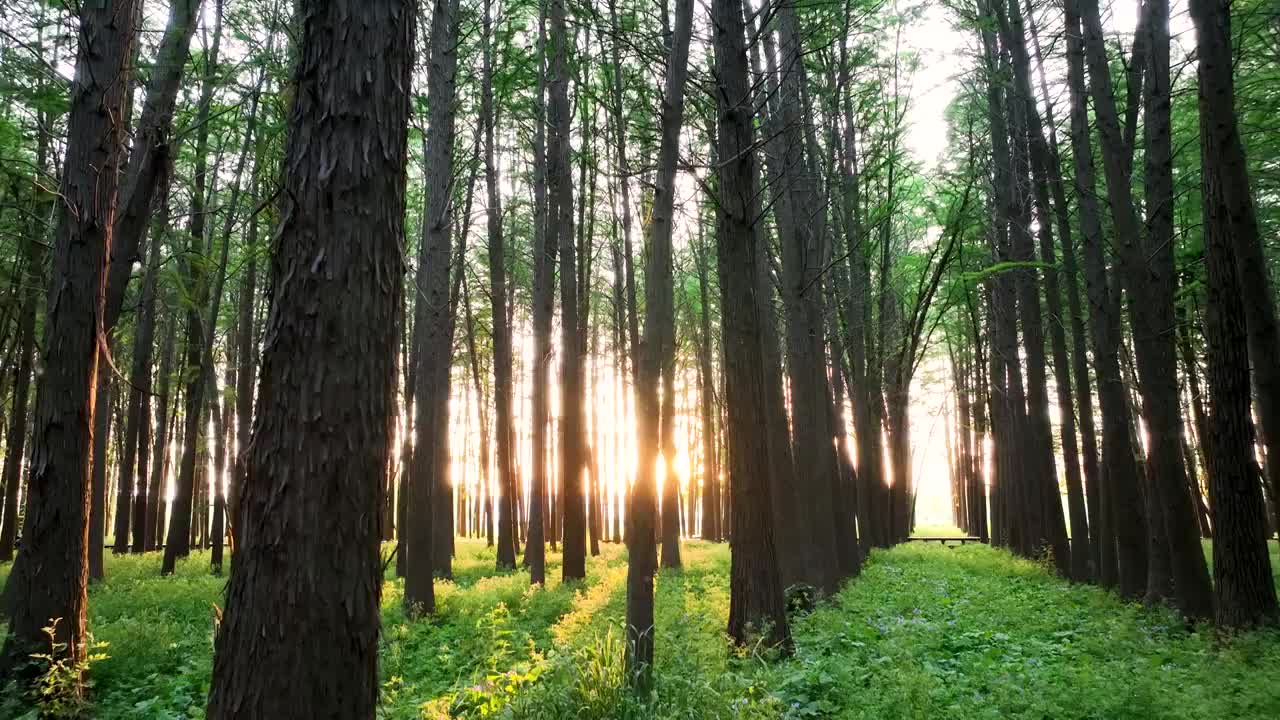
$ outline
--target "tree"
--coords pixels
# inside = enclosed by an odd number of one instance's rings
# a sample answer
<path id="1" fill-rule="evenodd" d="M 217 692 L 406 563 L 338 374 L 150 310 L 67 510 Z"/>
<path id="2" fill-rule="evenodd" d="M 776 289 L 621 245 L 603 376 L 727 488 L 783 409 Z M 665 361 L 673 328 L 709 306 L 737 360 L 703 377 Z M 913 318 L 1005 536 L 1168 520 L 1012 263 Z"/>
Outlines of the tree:
<path id="1" fill-rule="evenodd" d="M 496 159 L 495 138 L 497 112 L 494 106 L 493 75 L 493 37 L 492 0 L 485 0 L 483 21 L 483 54 L 481 111 L 484 135 L 487 245 L 489 274 L 495 384 L 494 397 L 497 455 L 497 486 L 501 494 L 498 504 L 498 536 L 497 563 L 500 568 L 515 569 L 514 511 L 515 481 L 512 464 L 513 448 L 512 396 L 513 392 L 511 331 L 507 317 L 506 254 L 502 223 L 502 204 Z"/>
<path id="2" fill-rule="evenodd" d="M 531 583 L 545 584 L 545 542 L 548 529 L 546 511 L 549 496 L 548 437 L 549 396 L 548 377 L 551 343 L 552 318 L 554 311 L 554 265 L 558 249 L 558 238 L 548 227 L 546 132 L 546 39 L 547 2 L 539 1 L 537 52 L 538 77 L 535 103 L 535 128 L 533 140 L 533 250 L 534 260 L 532 298 L 532 320 L 534 340 L 534 354 L 531 383 L 531 453 L 533 466 L 531 470 L 530 512 L 524 562 L 530 569 Z"/>
<path id="3" fill-rule="evenodd" d="M 123 112 L 134 34 L 135 0 L 122 0 L 108 5 L 85 5 L 79 11 L 79 35 L 75 74 L 71 84 L 67 142 L 61 181 L 45 327 L 45 368 L 37 388 L 33 421 L 30 473 L 23 547 L 8 578 L 10 626 L 0 660 L 0 674 L 10 677 L 27 673 L 29 654 L 47 647 L 46 627 L 54 626 L 52 654 L 75 665 L 85 658 L 90 494 L 91 429 L 95 416 L 95 384 L 99 364 L 107 262 L 114 219 L 125 128 L 118 120 Z"/>
<path id="4" fill-rule="evenodd" d="M 305 4 L 299 74 L 286 151 L 280 225 L 272 265 L 273 296 L 262 359 L 259 407 L 247 463 L 237 558 L 232 567 L 224 619 L 217 636 L 208 711 L 209 718 L 260 717 L 373 716 L 378 691 L 377 660 L 381 563 L 378 554 L 381 480 L 389 459 L 396 336 L 391 323 L 369 322 L 370 318 L 391 318 L 402 296 L 404 191 L 410 78 L 416 6 L 407 0 L 340 1 Z M 288 613 L 274 612 L 283 598 L 292 598 Z"/>
<path id="5" fill-rule="evenodd" d="M 549 0 L 551 58 L 549 80 L 548 122 L 550 133 L 547 146 L 548 228 L 557 237 L 560 260 L 561 326 L 561 403 L 562 445 L 560 454 L 564 524 L 564 556 L 562 570 L 565 580 L 585 578 L 586 534 L 585 500 L 583 489 L 584 452 L 583 377 L 579 337 L 579 313 L 574 228 L 572 176 L 570 160 L 570 127 L 572 116 L 568 95 L 569 73 L 568 57 L 570 37 L 567 32 L 565 0 Z"/>
<path id="6" fill-rule="evenodd" d="M 670 378 L 674 370 L 674 304 L 672 246 L 676 173 L 684 111 L 689 48 L 692 32 L 693 0 L 678 0 L 675 9 L 675 24 L 668 59 L 661 114 L 661 137 L 653 202 L 647 230 L 646 305 L 643 340 L 637 357 L 636 374 L 638 468 L 631 501 L 627 587 L 627 665 L 634 685 L 645 690 L 651 685 L 654 647 L 654 576 L 657 569 L 655 542 L 656 468 L 660 432 L 672 433 Z M 672 528 L 670 506 L 677 477 L 669 472 L 664 479 L 663 565 L 669 567 L 668 560 L 678 567 L 678 513 Z M 666 377 L 668 386 L 659 408 L 659 380 Z M 668 537 L 675 535 L 675 558 L 668 558 Z M 660 419 L 667 427 L 659 429 Z"/>
<path id="7" fill-rule="evenodd" d="M 1191 8 L 1197 31 L 1199 106 L 1202 153 L 1202 196 L 1209 284 L 1206 325 L 1211 412 L 1207 448 L 1210 496 L 1215 522 L 1213 553 L 1216 619 L 1220 625 L 1233 628 L 1275 621 L 1279 613 L 1267 549 L 1265 511 L 1253 457 L 1250 409 L 1249 355 L 1253 356 L 1262 396 L 1274 389 L 1262 380 L 1273 372 L 1262 367 L 1275 361 L 1261 359 L 1254 350 L 1265 351 L 1275 339 L 1274 316 L 1264 266 L 1250 266 L 1259 259 L 1257 220 L 1235 110 L 1230 7 L 1216 0 L 1194 0 Z M 1272 433 L 1268 415 L 1263 416 L 1264 433 Z M 1276 465 L 1277 459 L 1269 456 L 1269 464 Z M 1268 399 L 1258 404 L 1268 409 Z"/>
<path id="8" fill-rule="evenodd" d="M 773 538 L 773 515 L 769 508 L 770 478 L 760 469 L 771 468 L 766 411 L 768 389 L 763 344 L 768 341 L 760 315 L 759 293 L 758 240 L 755 220 L 759 215 L 753 129 L 754 102 L 749 91 L 745 25 L 741 0 L 713 0 L 711 12 L 717 109 L 716 155 L 722 159 L 718 174 L 717 237 L 725 361 L 726 395 L 730 421 L 728 426 L 732 520 L 729 634 L 737 643 L 745 643 L 754 632 L 763 632 L 771 644 L 787 646 L 790 638 Z"/>
<path id="9" fill-rule="evenodd" d="M 449 283 L 452 252 L 450 204 L 454 119 L 453 104 L 457 60 L 458 0 L 434 0 L 432 4 L 428 75 L 428 122 L 426 144 L 427 196 L 414 290 L 418 357 L 414 369 L 414 426 L 416 437 L 408 485 L 408 499 L 405 590 L 405 606 L 427 613 L 434 612 L 433 575 L 451 576 L 452 505 L 448 471 L 447 411 L 449 392 L 449 371 L 452 365 L 452 308 Z"/>

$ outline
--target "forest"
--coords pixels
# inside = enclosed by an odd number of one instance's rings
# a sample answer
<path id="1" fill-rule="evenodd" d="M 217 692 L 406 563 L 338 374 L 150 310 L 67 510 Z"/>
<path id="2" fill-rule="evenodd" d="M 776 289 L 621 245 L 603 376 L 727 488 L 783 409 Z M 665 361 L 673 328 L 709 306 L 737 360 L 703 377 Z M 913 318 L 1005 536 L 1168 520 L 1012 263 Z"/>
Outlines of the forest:
<path id="1" fill-rule="evenodd" d="M 1280 292 L 1280 4 L 1259 0 L 0 0 L 0 718 L 770 720 L 1109 719 L 1280 718 Z"/>

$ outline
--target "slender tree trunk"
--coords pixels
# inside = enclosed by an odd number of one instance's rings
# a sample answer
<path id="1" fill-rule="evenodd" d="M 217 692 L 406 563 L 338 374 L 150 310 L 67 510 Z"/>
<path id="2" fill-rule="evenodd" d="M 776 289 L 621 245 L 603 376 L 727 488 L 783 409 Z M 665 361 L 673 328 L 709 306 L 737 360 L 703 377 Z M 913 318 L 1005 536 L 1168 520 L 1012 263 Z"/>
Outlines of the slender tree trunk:
<path id="1" fill-rule="evenodd" d="M 22 484 L 28 420 L 28 406 L 34 361 L 37 308 L 44 283 L 44 270 L 45 245 L 37 235 L 43 213 L 36 212 L 23 250 L 26 266 L 19 319 L 18 360 L 14 373 L 13 395 L 8 433 L 5 440 L 5 452 L 3 468 L 3 523 L 0 527 L 0 563 L 13 561 L 19 511 L 18 492 Z M 42 152 L 40 167 L 45 165 Z M 44 207 L 43 198 L 37 207 Z"/>
<path id="2" fill-rule="evenodd" d="M 702 517 L 701 538 L 719 543 L 724 538 L 719 520 L 720 516 L 719 500 L 720 496 L 718 455 L 716 441 L 717 436 L 715 383 L 711 357 L 714 340 L 712 335 L 710 318 L 711 314 L 708 274 L 708 249 L 703 245 L 704 239 L 700 236 L 695 251 L 700 303 L 698 347 L 698 372 L 702 451 Z"/>
<path id="3" fill-rule="evenodd" d="M 496 436 L 497 486 L 499 494 L 497 564 L 500 569 L 514 569 L 516 555 L 514 535 L 516 478 L 513 473 L 512 362 L 511 329 L 508 324 L 505 243 L 502 225 L 502 209 L 495 141 L 496 113 L 493 94 L 493 51 L 492 0 L 486 0 L 484 4 L 483 66 L 481 108 L 482 121 L 484 125 L 487 247 L 491 305 Z"/>
<path id="4" fill-rule="evenodd" d="M 1033 151 L 1040 148 L 1036 155 L 1053 200 L 1053 213 L 1062 249 L 1062 279 L 1065 286 L 1072 341 L 1070 351 L 1070 371 L 1074 403 L 1059 403 L 1062 409 L 1063 443 L 1064 462 L 1067 466 L 1068 498 L 1071 526 L 1072 576 L 1078 580 L 1090 580 L 1096 576 L 1098 556 L 1092 537 L 1096 532 L 1089 519 L 1097 517 L 1099 463 L 1092 394 L 1088 365 L 1088 343 L 1081 303 L 1075 246 L 1058 148 L 1058 138 L 1040 44 L 1030 0 L 1026 15 L 1034 44 L 1036 64 L 1039 71 L 1041 95 L 1046 108 L 1045 118 L 1049 133 L 1049 143 L 1042 142 L 1043 135 L 1032 135 Z M 1059 361 L 1057 347 L 1063 330 L 1060 297 L 1056 290 L 1046 287 L 1051 313 L 1058 320 L 1050 324 L 1054 340 L 1055 366 L 1066 368 L 1065 357 Z M 1074 415 L 1071 411 L 1077 408 L 1079 413 L 1079 460 L 1071 458 L 1077 454 L 1067 450 L 1068 427 L 1074 436 Z M 1041 246 L 1046 263 L 1054 264 L 1054 249 L 1051 244 Z M 1047 269 L 1046 279 L 1056 279 L 1059 275 L 1056 270 Z M 1083 496 L 1078 500 L 1073 499 L 1073 486 L 1079 488 Z M 1084 486 L 1080 485 L 1080 463 L 1082 459 Z"/>
<path id="5" fill-rule="evenodd" d="M 190 248 L 186 256 L 179 256 L 188 285 L 185 295 L 187 320 L 185 357 L 184 422 L 182 452 L 161 572 L 168 575 L 174 572 L 177 558 L 189 555 L 193 524 L 192 511 L 200 509 L 194 504 L 196 496 L 197 453 L 205 409 L 204 394 L 209 380 L 204 363 L 206 348 L 204 340 L 216 319 L 216 315 L 210 315 L 208 329 L 203 315 L 211 296 L 203 263 L 195 260 L 205 254 L 210 245 L 206 237 L 206 195 L 209 122 L 222 34 L 222 3 L 218 0 L 212 42 L 204 58 L 204 72 L 196 120 L 195 160 L 189 222 Z"/>
<path id="6" fill-rule="evenodd" d="M 166 460 L 169 439 L 170 395 L 173 356 L 176 334 L 176 322 L 172 317 L 164 322 L 165 329 L 162 334 L 160 359 L 157 374 L 159 386 L 156 395 L 157 420 L 151 448 L 150 477 L 148 484 L 145 549 L 151 552 L 158 549 L 164 534 L 161 528 L 164 520 L 164 510 L 166 487 L 168 477 Z"/>
<path id="7" fill-rule="evenodd" d="M 450 198 L 453 163 L 454 107 L 458 34 L 457 0 L 434 0 L 432 4 L 428 75 L 428 123 L 424 163 L 427 176 L 427 197 L 419 250 L 417 276 L 412 288 L 415 298 L 418 352 L 414 369 L 415 444 L 409 478 L 408 531 L 404 604 L 415 612 L 434 613 L 433 575 L 451 576 L 450 540 L 452 535 L 451 486 L 448 477 L 448 424 L 449 370 L 452 360 L 449 282 L 452 253 Z"/>
<path id="8" fill-rule="evenodd" d="M 547 175 L 545 147 L 546 125 L 545 87 L 546 83 L 546 26 L 547 2 L 539 0 L 537 99 L 535 103 L 534 163 L 533 176 L 534 206 L 534 263 L 532 327 L 534 338 L 534 353 L 531 383 L 531 459 L 532 463 L 529 519 L 524 562 L 530 569 L 531 583 L 545 584 L 546 536 L 551 529 L 546 512 L 549 497 L 550 475 L 548 460 L 550 441 L 554 436 L 549 437 L 549 377 L 552 317 L 554 312 L 554 265 L 558 247 L 555 234 L 549 231 L 547 220 Z M 553 547 L 556 539 L 551 531 Z"/>
<path id="9" fill-rule="evenodd" d="M 129 551 L 129 528 L 136 478 L 143 478 L 140 490 L 145 488 L 145 444 L 139 452 L 139 426 L 150 419 L 143 416 L 150 399 L 145 396 L 143 387 L 150 375 L 155 319 L 155 299 L 157 276 L 159 270 L 160 238 L 156 237 L 153 241 L 139 304 L 139 316 L 133 341 L 133 359 L 129 378 L 128 401 L 124 454 L 118 469 L 116 515 L 114 526 L 114 553 L 121 554 Z M 140 453 L 143 460 L 138 468 Z"/>
<path id="10" fill-rule="evenodd" d="M 548 124 L 550 132 L 547 148 L 548 216 L 548 233 L 557 236 L 560 256 L 561 330 L 561 444 L 560 463 L 564 520 L 564 555 L 562 568 L 564 580 L 585 578 L 586 522 L 582 484 L 584 432 L 583 409 L 583 376 L 579 337 L 579 314 L 570 155 L 570 128 L 572 117 L 568 94 L 569 74 L 568 54 L 571 37 L 567 30 L 565 0 L 549 0 L 551 59 L 549 78 Z"/>
<path id="11" fill-rule="evenodd" d="M 157 193 L 168 180 L 176 143 L 170 137 L 178 94 L 183 78 L 192 37 L 201 13 L 202 0 L 176 0 L 169 5 L 169 17 L 150 71 L 144 103 L 125 174 L 121 182 L 119 211 L 115 218 L 108 276 L 104 329 L 108 331 L 114 327 L 122 311 L 127 288 L 136 260 L 140 260 L 140 252 Z M 217 0 L 217 17 L 221 17 L 222 0 Z"/>
<path id="12" fill-rule="evenodd" d="M 1032 379 L 1037 391 L 1034 397 L 1042 433 L 1048 441 L 1049 472 L 1044 477 L 1043 495 L 1046 537 L 1052 548 L 1059 573 L 1081 581 L 1088 577 L 1088 524 L 1080 472 L 1079 451 L 1075 425 L 1073 387 L 1066 346 L 1053 236 L 1054 211 L 1049 194 L 1051 156 L 1031 83 L 1031 65 L 1019 0 L 1007 3 L 1007 18 L 1001 17 L 1001 30 L 1011 50 L 1016 88 L 1021 100 L 1027 156 L 1033 192 L 1025 211 L 1030 218 L 1030 200 L 1034 200 L 1036 226 L 1042 262 L 1046 265 L 1043 281 L 1048 308 L 1052 366 L 1060 415 L 1060 431 L 1072 535 L 1081 541 L 1080 552 L 1073 554 L 1062 518 L 1062 505 L 1052 447 L 1052 433 L 1048 418 L 1048 402 L 1045 384 L 1039 379 Z M 1037 329 L 1035 333 L 1027 334 L 1028 364 L 1032 375 L 1042 376 L 1044 368 L 1043 329 Z M 1031 295 L 1039 293 L 1034 285 L 1023 300 L 1032 315 L 1039 315 L 1039 302 L 1031 303 Z M 1027 227 L 1023 254 L 1027 258 L 1034 258 Z M 1042 328 L 1039 318 L 1031 317 L 1032 325 Z M 1058 226 L 1065 233 L 1069 233 L 1069 224 Z M 1031 334 L 1039 334 L 1038 343 Z"/>

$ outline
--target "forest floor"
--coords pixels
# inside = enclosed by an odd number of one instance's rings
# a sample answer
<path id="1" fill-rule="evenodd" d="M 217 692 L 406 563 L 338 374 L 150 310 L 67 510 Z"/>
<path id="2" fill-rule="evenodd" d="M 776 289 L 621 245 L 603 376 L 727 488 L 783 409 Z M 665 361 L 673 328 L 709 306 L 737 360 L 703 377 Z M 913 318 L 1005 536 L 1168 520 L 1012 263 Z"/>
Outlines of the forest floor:
<path id="1" fill-rule="evenodd" d="M 1067 584 L 1036 565 L 985 546 L 950 548 L 909 544 L 874 554 L 860 576 L 831 601 L 793 622 L 795 657 L 781 660 L 765 648 L 731 649 L 723 636 L 728 610 L 729 547 L 694 541 L 683 544 L 684 571 L 664 571 L 658 581 L 655 685 L 651 697 L 638 698 L 624 689 L 622 625 L 625 607 L 625 554 L 618 545 L 604 544 L 602 556 L 590 560 L 587 582 L 570 586 L 559 583 L 559 554 L 551 554 L 547 588 L 529 589 L 527 572 L 495 573 L 493 552 L 480 541 L 458 540 L 454 581 L 437 584 L 438 613 L 426 621 L 408 621 L 401 607 L 401 583 L 389 574 L 384 590 L 380 718 L 508 717 L 513 718 L 869 718 L 884 719 L 991 718 L 1267 718 L 1280 718 L 1280 629 L 1220 638 L 1207 628 L 1187 628 L 1169 611 L 1128 604 L 1097 588 Z M 195 553 L 171 578 L 158 577 L 159 555 L 107 557 L 107 579 L 91 588 L 89 625 L 106 658 L 92 664 L 93 718 L 202 718 L 211 667 L 213 619 L 226 579 L 209 575 L 207 554 Z M 0 703 L 0 716 L 15 716 L 15 706 Z"/>

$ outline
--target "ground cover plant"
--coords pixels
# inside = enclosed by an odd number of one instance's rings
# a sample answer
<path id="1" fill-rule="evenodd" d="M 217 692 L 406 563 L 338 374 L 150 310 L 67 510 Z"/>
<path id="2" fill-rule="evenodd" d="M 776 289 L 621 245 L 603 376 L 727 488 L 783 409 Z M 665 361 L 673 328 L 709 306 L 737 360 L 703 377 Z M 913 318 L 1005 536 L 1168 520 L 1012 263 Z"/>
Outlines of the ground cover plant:
<path id="1" fill-rule="evenodd" d="M 661 572 L 656 586 L 656 616 L 662 635 L 652 693 L 636 696 L 628 690 L 622 643 L 625 608 L 625 552 L 610 543 L 592 562 L 588 582 L 529 587 L 526 572 L 498 573 L 492 569 L 493 550 L 480 541 L 462 539 L 457 544 L 456 582 L 440 584 L 437 614 L 417 621 L 405 617 L 396 579 L 390 574 L 384 587 L 378 718 L 580 718 L 587 720 L 658 718 L 859 718 L 895 720 L 938 718 L 1274 718 L 1280 714 L 1280 631 L 1263 629 L 1224 637 L 1209 626 L 1187 626 L 1171 608 L 1144 608 L 1089 585 L 1066 583 L 1045 567 L 984 546 L 949 548 L 911 543 L 874 553 L 859 577 L 807 615 L 793 617 L 794 657 L 782 658 L 767 646 L 732 647 L 723 632 L 729 606 L 727 546 L 689 541 L 684 570 Z M 225 580 L 205 573 L 198 553 L 167 580 L 154 576 L 155 556 L 111 558 L 111 578 L 94 587 L 90 630 L 107 656 L 92 665 L 94 685 L 86 716 L 108 720 L 131 718 L 203 718 L 212 653 L 213 625 Z M 21 705 L 10 698 L 5 706 L 17 718 Z M 927 528 L 930 536 L 949 529 Z"/>

